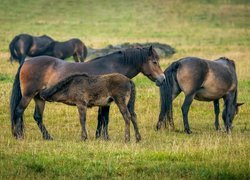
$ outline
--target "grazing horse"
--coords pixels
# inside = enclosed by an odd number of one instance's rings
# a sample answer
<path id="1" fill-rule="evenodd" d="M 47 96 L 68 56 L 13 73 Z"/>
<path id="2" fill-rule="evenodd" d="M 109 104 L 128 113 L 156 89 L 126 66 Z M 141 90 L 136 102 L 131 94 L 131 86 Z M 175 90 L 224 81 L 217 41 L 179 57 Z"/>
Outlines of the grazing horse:
<path id="1" fill-rule="evenodd" d="M 194 99 L 201 101 L 214 101 L 215 119 L 215 123 L 216 129 L 219 129 L 218 114 L 219 116 L 219 99 L 223 98 L 225 104 L 222 117 L 224 121 L 225 127 L 227 132 L 230 133 L 232 128 L 232 122 L 235 116 L 238 112 L 238 106 L 242 105 L 242 103 L 237 103 L 237 84 L 238 84 L 234 61 L 224 57 L 222 57 L 214 61 L 206 60 L 194 57 L 188 57 L 179 60 L 171 64 L 164 72 L 166 80 L 160 88 L 161 102 L 161 109 L 157 125 L 157 129 L 160 129 L 162 124 L 165 120 L 166 117 L 172 127 L 174 128 L 174 125 L 172 111 L 172 101 L 183 91 L 185 95 L 185 99 L 182 108 L 183 119 L 185 132 L 189 134 L 191 133 L 188 121 L 188 112 L 191 104 Z"/>
<path id="2" fill-rule="evenodd" d="M 46 35 L 40 36 L 32 36 L 28 34 L 20 34 L 14 37 L 14 38 L 9 45 L 9 49 L 11 54 L 10 60 L 18 60 L 19 62 L 20 63 L 25 60 L 26 56 L 28 56 L 32 57 L 40 55 L 44 50 L 48 48 L 48 45 L 54 41 L 52 38 Z"/>
<path id="3" fill-rule="evenodd" d="M 123 75 L 116 73 L 104 75 L 96 76 L 89 76 L 85 74 L 79 75 L 73 75 L 66 78 L 59 82 L 55 85 L 47 89 L 46 88 L 40 92 L 40 97 L 46 101 L 55 102 L 61 102 L 66 104 L 71 105 L 77 106 L 80 118 L 80 123 L 82 127 L 82 139 L 87 140 L 86 121 L 86 112 L 88 107 L 99 106 L 109 106 L 112 101 L 116 103 L 124 119 L 126 127 L 125 132 L 125 142 L 130 141 L 130 120 L 132 121 L 135 131 L 136 141 L 139 142 L 141 138 L 138 128 L 137 122 L 136 115 L 134 111 L 135 95 L 135 85 L 130 79 Z"/>
<path id="4" fill-rule="evenodd" d="M 119 73 L 124 75 L 129 78 L 134 78 L 140 71 L 159 86 L 165 80 L 165 76 L 160 67 L 158 62 L 159 58 L 152 46 L 148 48 L 133 48 L 122 51 L 120 51 L 82 63 L 71 63 L 55 58 L 48 56 L 43 56 L 35 57 L 27 61 L 24 61 L 19 67 L 14 81 L 10 103 L 12 132 L 16 138 L 23 138 L 23 112 L 29 103 L 33 98 L 35 101 L 35 107 L 34 118 L 39 127 L 44 139 L 52 139 L 52 138 L 44 126 L 42 115 L 45 107 L 45 101 L 40 98 L 39 94 L 45 87 L 48 88 L 53 86 L 66 77 L 84 72 L 93 75 L 98 75 L 114 73 Z M 104 127 L 104 138 L 108 140 L 108 122 L 109 106 L 105 106 L 99 109 L 97 135 L 100 135 L 102 124 Z"/>
<path id="5" fill-rule="evenodd" d="M 83 42 L 79 39 L 74 38 L 64 42 L 53 41 L 41 55 L 47 55 L 55 57 L 61 59 L 65 59 L 69 57 L 73 56 L 75 62 L 84 62 L 87 56 L 87 48 Z"/>

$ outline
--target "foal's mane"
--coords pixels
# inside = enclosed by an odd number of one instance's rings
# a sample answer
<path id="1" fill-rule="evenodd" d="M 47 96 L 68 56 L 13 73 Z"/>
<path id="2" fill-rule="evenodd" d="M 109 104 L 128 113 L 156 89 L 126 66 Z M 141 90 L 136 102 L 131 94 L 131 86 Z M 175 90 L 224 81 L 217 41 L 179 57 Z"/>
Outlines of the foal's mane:
<path id="1" fill-rule="evenodd" d="M 122 50 L 121 50 L 114 52 L 113 53 L 98 57 L 90 61 L 100 60 L 99 59 L 107 57 L 107 58 L 114 55 L 119 54 L 122 56 L 123 60 L 122 62 L 125 64 L 134 65 L 136 66 L 141 65 L 149 60 L 149 58 L 147 57 L 152 56 L 155 60 L 159 61 L 159 57 L 155 50 L 152 47 L 152 52 L 150 52 L 150 47 L 138 47 L 134 48 L 130 48 Z"/>

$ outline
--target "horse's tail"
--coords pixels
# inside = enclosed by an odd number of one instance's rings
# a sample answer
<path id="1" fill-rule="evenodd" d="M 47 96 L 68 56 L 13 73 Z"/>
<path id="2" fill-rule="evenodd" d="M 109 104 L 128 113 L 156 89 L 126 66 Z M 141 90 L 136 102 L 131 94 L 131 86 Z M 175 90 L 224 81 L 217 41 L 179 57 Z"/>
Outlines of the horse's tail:
<path id="1" fill-rule="evenodd" d="M 19 40 L 20 36 L 15 36 L 14 38 L 9 45 L 9 50 L 11 55 L 10 58 L 11 63 L 13 60 L 19 60 L 19 57 L 16 52 L 15 47 L 17 41 Z"/>
<path id="2" fill-rule="evenodd" d="M 11 97 L 10 102 L 10 112 L 11 122 L 12 134 L 15 135 L 14 132 L 14 130 L 16 122 L 15 115 L 16 117 L 15 112 L 17 107 L 20 102 L 22 97 L 20 83 L 20 71 L 23 64 L 24 63 L 21 63 L 16 74 L 12 89 Z M 22 123 L 22 126 L 23 128 L 23 124 Z M 23 123 L 23 119 L 22 122 Z"/>
<path id="3" fill-rule="evenodd" d="M 166 79 L 160 87 L 160 95 L 161 109 L 159 117 L 159 120 L 164 120 L 167 113 L 170 113 L 172 110 L 172 92 L 173 88 L 172 88 L 174 84 L 174 81 L 176 81 L 176 76 L 177 70 L 179 66 L 179 61 L 172 63 L 164 72 Z"/>
<path id="4" fill-rule="evenodd" d="M 129 111 L 130 113 L 134 113 L 135 104 L 136 92 L 135 85 L 133 81 L 131 79 L 130 81 L 131 87 L 130 98 L 128 104 Z"/>

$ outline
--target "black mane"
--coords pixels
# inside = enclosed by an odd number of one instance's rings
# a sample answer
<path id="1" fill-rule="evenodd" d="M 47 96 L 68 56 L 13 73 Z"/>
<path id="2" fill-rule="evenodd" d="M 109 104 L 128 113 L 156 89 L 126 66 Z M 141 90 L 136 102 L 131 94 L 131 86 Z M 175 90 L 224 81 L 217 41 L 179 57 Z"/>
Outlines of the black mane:
<path id="1" fill-rule="evenodd" d="M 158 61 L 159 60 L 159 56 L 158 55 L 154 49 L 153 50 L 152 54 L 151 54 L 149 46 L 145 48 L 130 48 L 122 50 L 117 51 L 110 54 L 109 54 L 92 59 L 91 61 L 99 60 L 99 59 L 112 57 L 112 56 L 117 54 L 121 54 L 122 58 L 123 58 L 123 62 L 124 64 L 135 65 L 140 65 L 148 61 L 149 59 L 148 57 L 151 55 L 154 57 L 154 59 Z"/>

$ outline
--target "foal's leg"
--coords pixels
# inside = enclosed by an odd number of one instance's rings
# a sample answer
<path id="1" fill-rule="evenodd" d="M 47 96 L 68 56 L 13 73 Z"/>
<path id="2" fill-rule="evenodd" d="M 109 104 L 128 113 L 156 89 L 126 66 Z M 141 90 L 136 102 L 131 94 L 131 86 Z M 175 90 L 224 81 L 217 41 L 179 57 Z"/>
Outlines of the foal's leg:
<path id="1" fill-rule="evenodd" d="M 213 101 L 214 105 L 215 118 L 215 122 L 214 122 L 216 130 L 220 130 L 221 128 L 220 129 L 219 118 L 220 109 L 219 104 L 219 100 L 215 100 Z"/>
<path id="2" fill-rule="evenodd" d="M 81 137 L 82 135 L 82 140 L 84 140 L 84 142 L 87 138 L 86 123 L 86 115 L 87 107 L 84 105 L 77 105 L 78 110 L 80 118 L 80 123 L 82 127 L 82 133 Z"/>
<path id="3" fill-rule="evenodd" d="M 35 97 L 34 99 L 35 101 L 35 105 L 34 118 L 37 123 L 38 126 L 43 136 L 43 139 L 48 140 L 53 140 L 53 139 L 48 132 L 44 124 L 43 123 L 43 114 L 45 105 L 45 101 L 39 98 L 40 97 Z"/>
<path id="4" fill-rule="evenodd" d="M 183 119 L 185 132 L 188 134 L 190 134 L 193 132 L 190 129 L 188 119 L 188 112 L 194 97 L 194 95 L 192 94 L 188 94 L 190 95 L 186 95 L 184 102 L 182 106 L 182 109 Z"/>
<path id="5" fill-rule="evenodd" d="M 128 109 L 131 116 L 131 120 L 133 124 L 134 130 L 135 132 L 136 142 L 139 142 L 141 139 L 141 135 L 140 135 L 138 126 L 137 121 L 137 117 L 136 113 L 135 113 L 133 108 L 130 106 L 128 106 Z"/>
<path id="6" fill-rule="evenodd" d="M 130 140 L 130 124 L 131 116 L 127 107 L 125 103 L 126 102 L 121 101 L 117 100 L 119 101 L 115 101 L 124 119 L 125 123 L 125 142 L 129 142 Z"/>
<path id="7" fill-rule="evenodd" d="M 13 127 L 14 127 L 13 132 L 14 136 L 18 139 L 23 139 L 24 135 L 23 134 L 24 125 L 23 118 L 23 114 L 25 110 L 30 102 L 32 98 L 31 97 L 27 97 L 23 96 L 20 101 L 16 109 L 15 108 L 14 119 L 15 117 L 14 123 L 15 123 Z"/>

